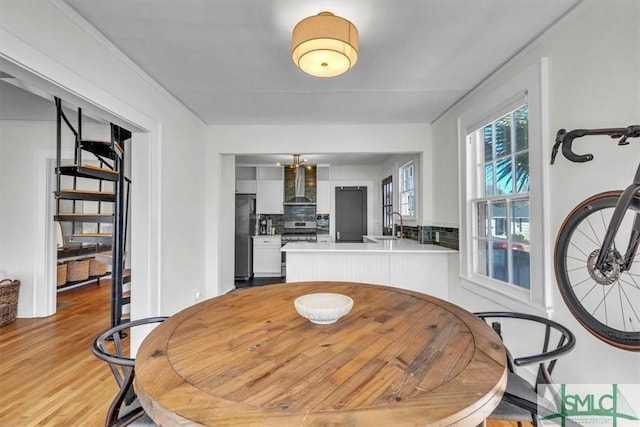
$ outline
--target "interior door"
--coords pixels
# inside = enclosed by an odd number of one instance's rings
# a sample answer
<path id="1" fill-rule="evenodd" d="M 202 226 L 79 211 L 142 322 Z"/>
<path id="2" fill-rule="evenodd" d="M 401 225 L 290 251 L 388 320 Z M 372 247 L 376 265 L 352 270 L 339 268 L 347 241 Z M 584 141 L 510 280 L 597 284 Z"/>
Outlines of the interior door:
<path id="1" fill-rule="evenodd" d="M 363 242 L 363 236 L 367 234 L 367 187 L 336 187 L 335 202 L 336 228 L 336 242 Z"/>

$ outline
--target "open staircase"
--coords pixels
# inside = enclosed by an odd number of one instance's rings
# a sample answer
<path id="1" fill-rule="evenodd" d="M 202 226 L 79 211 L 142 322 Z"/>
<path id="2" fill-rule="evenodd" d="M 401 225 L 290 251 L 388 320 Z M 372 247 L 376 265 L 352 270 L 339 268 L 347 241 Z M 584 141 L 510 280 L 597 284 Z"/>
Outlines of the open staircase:
<path id="1" fill-rule="evenodd" d="M 54 220 L 71 224 L 72 233 L 69 239 L 70 243 L 110 245 L 111 252 L 95 254 L 111 262 L 111 325 L 116 326 L 127 320 L 129 315 L 130 293 L 126 288 L 130 286 L 130 272 L 125 269 L 125 253 L 128 218 L 129 191 L 131 182 L 125 175 L 125 142 L 131 138 L 131 132 L 111 123 L 111 141 L 85 140 L 82 136 L 82 109 L 78 109 L 77 123 L 75 128 L 65 114 L 62 107 L 62 101 L 56 97 L 57 120 L 56 200 L 56 212 Z M 71 164 L 63 164 L 62 154 L 63 122 L 74 135 L 74 158 Z"/>

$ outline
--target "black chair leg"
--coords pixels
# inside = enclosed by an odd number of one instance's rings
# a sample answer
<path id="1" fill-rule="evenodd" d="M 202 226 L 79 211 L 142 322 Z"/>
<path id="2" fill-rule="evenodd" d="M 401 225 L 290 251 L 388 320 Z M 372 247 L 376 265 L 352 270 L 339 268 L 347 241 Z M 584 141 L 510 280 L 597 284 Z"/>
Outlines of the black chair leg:
<path id="1" fill-rule="evenodd" d="M 134 369 L 130 369 L 121 388 L 112 402 L 107 413 L 107 417 L 105 423 L 105 427 L 116 427 L 125 426 L 138 419 L 144 415 L 144 411 L 142 407 L 139 407 L 132 410 L 124 416 L 120 417 L 120 410 L 125 399 L 132 389 L 135 375 Z"/>

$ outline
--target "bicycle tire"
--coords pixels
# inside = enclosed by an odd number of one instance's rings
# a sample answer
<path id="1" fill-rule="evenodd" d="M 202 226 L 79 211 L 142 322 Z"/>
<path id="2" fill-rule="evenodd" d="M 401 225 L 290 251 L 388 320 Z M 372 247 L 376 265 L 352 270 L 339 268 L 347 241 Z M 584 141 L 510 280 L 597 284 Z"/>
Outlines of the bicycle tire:
<path id="1" fill-rule="evenodd" d="M 611 191 L 592 196 L 581 203 L 567 216 L 558 233 L 555 246 L 554 263 L 556 278 L 559 289 L 565 303 L 574 317 L 594 336 L 616 347 L 632 351 L 640 351 L 640 262 L 635 261 L 629 271 L 619 272 L 613 262 L 611 271 L 603 273 L 593 267 L 613 211 L 622 191 Z M 626 213 L 622 224 L 614 241 L 614 250 L 620 248 L 623 257 L 629 242 L 631 224 L 636 213 L 640 211 L 640 196 L 635 195 Z"/>

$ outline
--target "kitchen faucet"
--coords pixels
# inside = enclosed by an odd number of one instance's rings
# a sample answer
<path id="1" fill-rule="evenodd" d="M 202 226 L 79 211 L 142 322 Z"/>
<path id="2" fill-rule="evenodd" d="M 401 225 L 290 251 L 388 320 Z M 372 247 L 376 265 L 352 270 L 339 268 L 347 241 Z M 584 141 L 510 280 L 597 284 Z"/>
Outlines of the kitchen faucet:
<path id="1" fill-rule="evenodd" d="M 398 215 L 400 219 L 400 237 L 402 240 L 403 236 L 403 220 L 402 216 L 399 212 L 393 211 L 395 212 L 391 212 L 390 217 L 392 225 L 392 229 L 394 228 L 393 225 L 393 217 L 394 215 Z"/>

